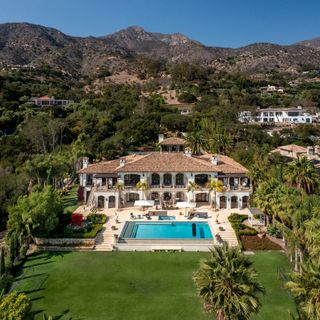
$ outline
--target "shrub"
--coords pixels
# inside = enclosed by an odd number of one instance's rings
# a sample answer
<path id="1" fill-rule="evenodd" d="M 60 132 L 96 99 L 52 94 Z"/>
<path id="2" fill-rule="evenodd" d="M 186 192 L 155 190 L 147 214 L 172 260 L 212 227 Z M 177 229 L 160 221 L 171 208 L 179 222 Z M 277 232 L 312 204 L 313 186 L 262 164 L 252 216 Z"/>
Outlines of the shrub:
<path id="1" fill-rule="evenodd" d="M 192 94 L 188 92 L 183 92 L 183 93 L 179 95 L 178 100 L 179 102 L 188 103 L 193 103 L 197 102 L 197 97 Z"/>
<path id="2" fill-rule="evenodd" d="M 31 305 L 30 301 L 26 294 L 22 293 L 13 292 L 5 296 L 2 296 L 0 300 L 0 319 L 5 320 L 21 320 L 25 319 L 26 316 L 30 309 Z"/>
<path id="3" fill-rule="evenodd" d="M 228 218 L 228 219 L 230 223 L 237 222 L 241 223 L 241 222 L 245 221 L 248 217 L 247 215 L 241 215 L 236 213 L 232 213 Z"/>
<path id="4" fill-rule="evenodd" d="M 85 221 L 81 223 L 81 225 L 70 224 L 65 227 L 64 232 L 69 234 L 72 233 L 80 233 L 89 232 L 92 230 L 93 226 L 93 224 L 89 221 Z"/>
<path id="5" fill-rule="evenodd" d="M 91 222 L 95 224 L 101 224 L 99 223 L 103 224 L 107 221 L 107 217 L 105 215 L 101 214 L 89 214 L 86 218 L 86 220 Z"/>
<path id="6" fill-rule="evenodd" d="M 282 231 L 275 226 L 271 225 L 268 225 L 267 227 L 267 231 L 268 235 L 273 236 L 279 238 L 283 237 L 282 236 Z"/>
<path id="7" fill-rule="evenodd" d="M 8 274 L 3 274 L 0 278 L 0 291 L 1 293 L 4 289 L 4 292 L 8 292 L 6 291 L 9 290 L 10 287 L 13 282 L 14 279 L 12 275 Z"/>

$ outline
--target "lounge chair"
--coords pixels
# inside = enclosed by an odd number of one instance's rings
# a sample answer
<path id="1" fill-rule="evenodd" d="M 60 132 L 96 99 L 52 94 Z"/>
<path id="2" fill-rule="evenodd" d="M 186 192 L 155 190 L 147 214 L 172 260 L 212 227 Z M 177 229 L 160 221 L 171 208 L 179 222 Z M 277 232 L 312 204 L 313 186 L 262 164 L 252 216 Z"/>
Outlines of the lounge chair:
<path id="1" fill-rule="evenodd" d="M 139 213 L 137 216 L 137 219 L 143 219 L 143 218 Z"/>
<path id="2" fill-rule="evenodd" d="M 130 214 L 130 219 L 136 219 L 136 217 L 134 216 L 132 212 Z"/>

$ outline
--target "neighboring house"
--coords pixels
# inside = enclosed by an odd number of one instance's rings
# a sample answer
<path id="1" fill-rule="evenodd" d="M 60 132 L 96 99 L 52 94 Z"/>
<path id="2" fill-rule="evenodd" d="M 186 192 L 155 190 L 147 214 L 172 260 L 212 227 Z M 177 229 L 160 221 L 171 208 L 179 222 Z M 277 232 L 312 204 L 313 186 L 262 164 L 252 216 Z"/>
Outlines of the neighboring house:
<path id="1" fill-rule="evenodd" d="M 265 92 L 273 92 L 284 93 L 284 89 L 281 87 L 277 87 L 273 85 L 269 85 L 266 87 L 262 87 L 261 86 L 260 91 Z"/>
<path id="2" fill-rule="evenodd" d="M 100 208 L 110 208 L 129 207 L 133 206 L 135 200 L 152 200 L 163 208 L 171 208 L 179 201 L 194 201 L 198 203 L 209 205 L 213 201 L 217 208 L 239 209 L 248 207 L 250 195 L 252 191 L 250 182 L 247 176 L 248 170 L 244 167 L 229 157 L 222 155 L 205 154 L 198 156 L 192 155 L 188 148 L 183 148 L 185 141 L 179 138 L 169 138 L 160 140 L 161 151 L 142 154 L 134 154 L 114 160 L 95 163 L 89 165 L 87 158 L 83 158 L 83 168 L 78 171 L 80 178 L 80 184 L 84 190 L 84 199 L 88 205 L 95 205 Z M 224 192 L 216 192 L 215 199 L 211 199 L 214 193 L 209 191 L 205 186 L 211 177 L 223 181 L 225 188 Z M 138 181 L 147 182 L 148 190 L 144 191 L 135 189 Z M 201 187 L 192 191 L 188 191 L 189 182 L 194 182 Z M 124 186 L 122 191 L 116 190 L 116 186 L 120 183 Z"/>
<path id="3" fill-rule="evenodd" d="M 242 122 L 268 123 L 293 124 L 297 124 L 312 123 L 312 115 L 306 112 L 303 108 L 299 106 L 295 108 L 275 108 L 257 109 L 254 116 L 250 111 L 243 111 L 239 113 L 239 121 Z"/>
<path id="4" fill-rule="evenodd" d="M 315 147 L 310 146 L 306 147 L 299 146 L 294 144 L 290 144 L 292 145 L 281 146 L 271 151 L 271 153 L 278 153 L 282 156 L 288 159 L 288 160 L 295 159 L 302 157 L 305 157 L 311 161 L 318 170 L 320 170 L 320 146 L 316 145 Z"/>
<path id="5" fill-rule="evenodd" d="M 53 96 L 51 97 L 47 96 L 37 97 L 35 97 L 31 98 L 31 101 L 37 106 L 65 106 L 69 104 L 74 102 L 73 100 L 57 99 L 56 100 Z"/>

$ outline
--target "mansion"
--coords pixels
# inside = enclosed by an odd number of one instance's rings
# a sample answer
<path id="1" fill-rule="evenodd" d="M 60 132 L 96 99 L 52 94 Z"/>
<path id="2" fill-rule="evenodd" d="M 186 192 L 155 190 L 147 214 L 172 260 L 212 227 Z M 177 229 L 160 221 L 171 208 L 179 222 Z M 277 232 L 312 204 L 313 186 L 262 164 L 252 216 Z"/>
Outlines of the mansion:
<path id="1" fill-rule="evenodd" d="M 211 154 L 193 155 L 189 149 L 185 147 L 185 140 L 176 137 L 165 139 L 160 134 L 159 139 L 160 152 L 154 152 L 131 154 L 115 160 L 105 161 L 89 164 L 89 158 L 82 158 L 82 168 L 78 171 L 84 200 L 90 206 L 94 205 L 100 208 L 114 208 L 133 207 L 135 200 L 154 200 L 154 204 L 164 209 L 174 208 L 177 202 L 182 201 L 195 202 L 200 205 L 208 205 L 213 202 L 218 209 L 240 209 L 248 207 L 250 196 L 252 191 L 250 181 L 247 175 L 248 170 L 228 156 Z M 212 192 L 205 186 L 213 178 L 223 181 L 224 187 L 223 192 Z M 144 190 L 137 189 L 137 182 L 144 182 Z M 188 188 L 196 183 L 196 188 Z"/>

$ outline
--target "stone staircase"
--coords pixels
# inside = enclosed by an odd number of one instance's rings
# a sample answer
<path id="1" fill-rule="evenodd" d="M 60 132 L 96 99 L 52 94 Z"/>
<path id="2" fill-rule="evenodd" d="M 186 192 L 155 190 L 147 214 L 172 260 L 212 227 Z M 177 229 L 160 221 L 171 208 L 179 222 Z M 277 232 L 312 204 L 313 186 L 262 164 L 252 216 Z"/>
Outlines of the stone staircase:
<path id="1" fill-rule="evenodd" d="M 234 246 L 238 246 L 238 243 L 236 235 L 233 229 L 229 230 L 222 231 L 218 231 L 220 236 L 222 240 L 228 242 L 229 246 L 233 247 Z"/>
<path id="2" fill-rule="evenodd" d="M 95 245 L 93 249 L 95 251 L 111 251 L 113 250 L 114 238 L 114 231 L 110 230 L 110 227 L 106 228 L 108 227 L 104 226 L 101 232 L 98 233 L 95 240 Z"/>

